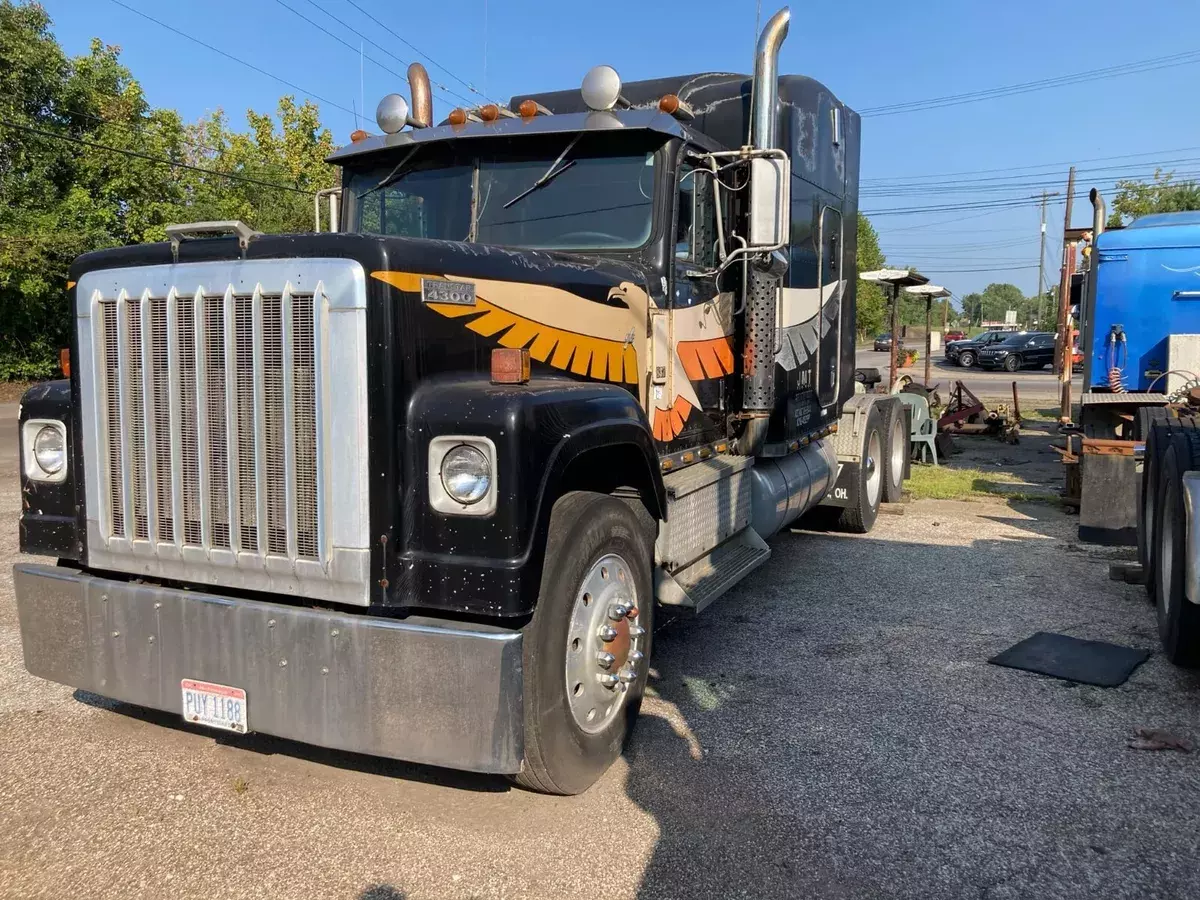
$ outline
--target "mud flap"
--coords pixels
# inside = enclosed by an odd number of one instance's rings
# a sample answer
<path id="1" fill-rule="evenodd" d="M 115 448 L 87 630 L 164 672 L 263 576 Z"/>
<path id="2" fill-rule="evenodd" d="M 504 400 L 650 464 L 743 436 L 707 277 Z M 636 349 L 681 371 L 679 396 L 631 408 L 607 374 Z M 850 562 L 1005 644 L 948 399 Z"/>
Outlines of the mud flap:
<path id="1" fill-rule="evenodd" d="M 859 487 L 861 480 L 859 476 L 859 462 L 841 462 L 839 466 L 838 474 L 833 485 L 819 504 L 821 506 L 843 508 L 857 504 Z"/>

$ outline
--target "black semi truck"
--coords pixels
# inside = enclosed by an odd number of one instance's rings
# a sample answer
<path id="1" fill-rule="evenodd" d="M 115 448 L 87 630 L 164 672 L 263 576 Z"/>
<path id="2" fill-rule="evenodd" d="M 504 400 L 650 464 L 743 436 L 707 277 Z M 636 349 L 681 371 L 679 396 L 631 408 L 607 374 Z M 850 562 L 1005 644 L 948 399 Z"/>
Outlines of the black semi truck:
<path id="1" fill-rule="evenodd" d="M 768 538 L 817 506 L 847 530 L 870 530 L 881 500 L 898 499 L 908 455 L 907 430 L 896 399 L 855 392 L 854 366 L 859 117 L 817 81 L 776 73 L 789 12 L 771 18 L 759 40 L 754 76 L 711 73 L 624 84 L 609 66 L 590 70 L 580 90 L 514 97 L 508 105 L 455 110 L 435 127 L 427 75 L 410 69 L 411 104 L 392 94 L 378 106 L 379 135 L 359 134 L 331 157 L 343 176 L 313 234 L 264 235 L 234 221 L 171 226 L 168 242 L 88 253 L 72 265 L 68 292 L 74 322 L 69 380 L 34 387 L 21 402 L 22 551 L 57 558 L 57 565 L 17 564 L 15 580 L 26 668 L 33 674 L 226 731 L 268 733 L 328 747 L 510 776 L 536 791 L 582 792 L 616 759 L 634 723 L 647 679 L 656 607 L 698 611 L 769 557 Z"/>

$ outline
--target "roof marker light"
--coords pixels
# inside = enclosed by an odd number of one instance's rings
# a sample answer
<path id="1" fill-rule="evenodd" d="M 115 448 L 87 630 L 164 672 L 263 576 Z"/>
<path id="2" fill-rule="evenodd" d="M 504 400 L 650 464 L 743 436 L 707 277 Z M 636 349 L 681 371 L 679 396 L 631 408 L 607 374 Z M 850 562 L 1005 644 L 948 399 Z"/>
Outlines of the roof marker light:
<path id="1" fill-rule="evenodd" d="M 671 115 L 677 119 L 685 121 L 692 121 L 695 117 L 694 112 L 688 103 L 682 101 L 676 94 L 666 94 L 660 100 L 658 106 L 660 112 Z"/>
<path id="2" fill-rule="evenodd" d="M 543 105 L 532 99 L 527 99 L 518 105 L 518 112 L 523 119 L 528 119 L 533 118 L 539 115 L 553 115 L 553 113 Z"/>

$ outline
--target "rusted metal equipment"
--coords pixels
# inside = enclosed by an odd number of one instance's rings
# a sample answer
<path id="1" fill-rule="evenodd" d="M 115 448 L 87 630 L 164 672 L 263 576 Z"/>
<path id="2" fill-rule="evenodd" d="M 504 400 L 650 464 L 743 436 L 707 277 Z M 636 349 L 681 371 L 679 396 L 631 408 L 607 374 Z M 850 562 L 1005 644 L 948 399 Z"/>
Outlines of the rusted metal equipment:
<path id="1" fill-rule="evenodd" d="M 965 385 L 963 381 L 959 380 L 954 382 L 950 392 L 948 403 L 938 422 L 938 431 L 947 431 L 958 432 L 963 430 L 964 423 L 973 424 L 986 412 L 984 405 Z"/>

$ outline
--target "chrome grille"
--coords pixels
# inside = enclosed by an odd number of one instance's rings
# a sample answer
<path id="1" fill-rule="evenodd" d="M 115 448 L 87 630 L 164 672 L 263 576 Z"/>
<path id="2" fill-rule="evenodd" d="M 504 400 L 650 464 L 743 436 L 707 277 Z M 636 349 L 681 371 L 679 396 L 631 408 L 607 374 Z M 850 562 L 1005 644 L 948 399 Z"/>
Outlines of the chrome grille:
<path id="1" fill-rule="evenodd" d="M 160 554 L 164 545 L 295 560 L 324 561 L 320 532 L 322 501 L 318 482 L 317 381 L 314 326 L 323 309 L 312 292 L 238 293 L 231 287 L 222 294 L 207 293 L 127 296 L 99 300 L 95 363 L 99 395 L 100 472 L 104 473 L 103 537 L 148 542 Z"/>
<path id="2" fill-rule="evenodd" d="M 87 523 L 87 564 L 92 568 L 184 583 L 273 593 L 366 606 L 379 585 L 371 572 L 367 420 L 367 272 L 354 259 L 304 258 L 217 260 L 95 270 L 81 275 L 74 294 L 79 354 L 77 365 Z"/>

